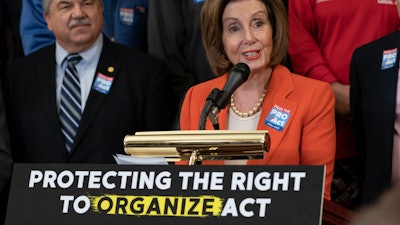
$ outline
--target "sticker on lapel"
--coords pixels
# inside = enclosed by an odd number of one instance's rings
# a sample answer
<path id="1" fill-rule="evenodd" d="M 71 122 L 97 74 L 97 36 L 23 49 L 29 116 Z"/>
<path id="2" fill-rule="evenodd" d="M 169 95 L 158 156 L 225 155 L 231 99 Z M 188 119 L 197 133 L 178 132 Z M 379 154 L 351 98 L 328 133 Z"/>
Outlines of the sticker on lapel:
<path id="1" fill-rule="evenodd" d="M 122 24 L 129 25 L 127 26 L 132 26 L 134 21 L 134 9 L 130 8 L 120 8 L 119 11 L 119 18 Z"/>
<path id="2" fill-rule="evenodd" d="M 283 130 L 290 116 L 290 110 L 284 109 L 283 108 L 276 105 L 271 109 L 271 110 L 266 118 L 266 119 L 264 122 L 264 124 L 276 130 L 281 131 Z"/>
<path id="3" fill-rule="evenodd" d="M 396 62 L 397 56 L 397 46 L 396 48 L 388 50 L 384 50 L 383 52 L 382 61 L 381 69 L 383 70 L 388 69 L 394 67 Z"/>
<path id="4" fill-rule="evenodd" d="M 114 78 L 112 77 L 110 77 L 100 73 L 98 73 L 94 82 L 92 88 L 97 91 L 104 94 L 108 94 L 112 85 Z"/>
<path id="5" fill-rule="evenodd" d="M 193 0 L 194 4 L 200 3 L 206 1 L 204 0 Z"/>

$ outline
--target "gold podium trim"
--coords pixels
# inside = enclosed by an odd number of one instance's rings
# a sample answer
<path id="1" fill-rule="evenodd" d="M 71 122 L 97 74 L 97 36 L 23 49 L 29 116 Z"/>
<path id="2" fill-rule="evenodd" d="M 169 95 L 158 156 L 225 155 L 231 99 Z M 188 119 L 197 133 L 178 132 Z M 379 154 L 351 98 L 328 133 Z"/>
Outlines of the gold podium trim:
<path id="1" fill-rule="evenodd" d="M 189 160 L 189 164 L 192 165 L 205 159 L 232 159 L 232 157 L 236 159 L 248 159 L 249 156 L 259 158 L 263 158 L 265 152 L 269 152 L 270 142 L 269 136 L 267 131 L 249 131 L 227 130 L 189 130 L 187 131 L 162 131 L 136 132 L 135 135 L 126 135 L 124 139 L 124 149 L 126 154 L 137 157 L 163 157 L 169 162 L 173 162 L 183 160 Z"/>

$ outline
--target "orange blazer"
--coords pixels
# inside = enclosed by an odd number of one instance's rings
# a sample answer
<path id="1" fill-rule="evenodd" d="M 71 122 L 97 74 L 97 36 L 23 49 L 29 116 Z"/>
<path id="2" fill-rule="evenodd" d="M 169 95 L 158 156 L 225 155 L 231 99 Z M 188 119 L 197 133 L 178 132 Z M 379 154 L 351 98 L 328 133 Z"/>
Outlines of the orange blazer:
<path id="1" fill-rule="evenodd" d="M 257 130 L 267 130 L 270 136 L 271 145 L 269 152 L 265 153 L 264 159 L 256 160 L 248 160 L 247 165 L 326 165 L 324 197 L 330 200 L 330 192 L 333 175 L 336 139 L 335 126 L 335 101 L 333 91 L 328 83 L 323 82 L 291 73 L 286 67 L 279 65 L 274 68 L 272 73 L 264 100 L 259 123 Z M 194 130 L 198 129 L 200 115 L 206 99 L 211 91 L 215 88 L 222 89 L 227 80 L 228 74 L 203 83 L 191 87 L 186 94 L 181 110 L 180 119 L 180 126 L 181 130 Z M 226 129 L 229 107 L 220 111 L 218 121 L 221 129 Z M 206 127 L 207 131 L 214 129 L 211 123 L 207 118 Z M 207 162 L 206 161 L 202 164 L 221 164 L 222 162 L 211 161 Z"/>

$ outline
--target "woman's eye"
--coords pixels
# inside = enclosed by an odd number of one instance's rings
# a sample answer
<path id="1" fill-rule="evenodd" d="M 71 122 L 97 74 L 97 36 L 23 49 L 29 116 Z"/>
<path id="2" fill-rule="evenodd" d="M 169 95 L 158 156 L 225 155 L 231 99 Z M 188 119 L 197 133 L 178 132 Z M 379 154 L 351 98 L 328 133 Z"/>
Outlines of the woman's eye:
<path id="1" fill-rule="evenodd" d="M 253 25 L 253 27 L 258 28 L 263 26 L 264 24 L 264 22 L 262 21 L 255 21 Z"/>
<path id="2" fill-rule="evenodd" d="M 231 28 L 230 26 L 228 30 L 231 32 L 235 32 L 239 30 L 240 29 L 236 26 L 231 26 Z"/>

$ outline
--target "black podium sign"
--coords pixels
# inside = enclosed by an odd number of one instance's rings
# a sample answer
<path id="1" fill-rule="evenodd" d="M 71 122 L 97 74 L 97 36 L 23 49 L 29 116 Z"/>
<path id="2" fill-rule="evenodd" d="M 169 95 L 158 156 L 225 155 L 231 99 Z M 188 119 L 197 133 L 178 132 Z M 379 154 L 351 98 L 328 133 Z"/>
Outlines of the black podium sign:
<path id="1" fill-rule="evenodd" d="M 202 224 L 213 225 L 247 224 L 312 225 L 321 224 L 324 175 L 324 166 L 179 166 L 172 165 L 160 166 L 97 165 L 79 164 L 16 164 L 14 168 L 6 220 L 6 225 L 45 225 L 82 224 L 86 225 L 111 224 L 141 224 L 190 225 Z"/>

